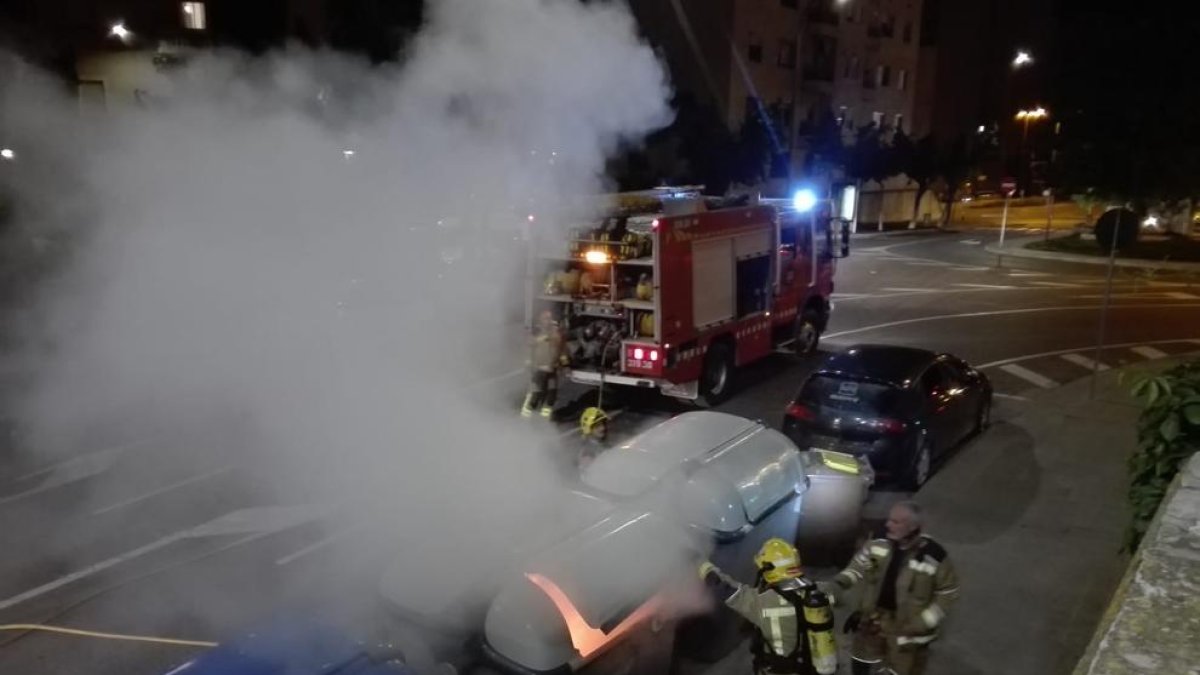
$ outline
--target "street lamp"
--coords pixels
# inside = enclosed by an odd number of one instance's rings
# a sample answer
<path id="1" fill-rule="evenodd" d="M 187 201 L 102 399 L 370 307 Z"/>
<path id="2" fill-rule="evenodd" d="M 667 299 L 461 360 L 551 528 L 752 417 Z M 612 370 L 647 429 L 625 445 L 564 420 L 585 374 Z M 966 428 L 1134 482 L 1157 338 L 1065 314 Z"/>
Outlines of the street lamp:
<path id="1" fill-rule="evenodd" d="M 1049 112 L 1043 107 L 1039 106 L 1036 108 L 1028 110 L 1023 109 L 1018 111 L 1015 116 L 1016 120 L 1022 123 L 1022 133 L 1020 149 L 1020 158 L 1024 169 L 1029 171 L 1031 164 L 1031 159 L 1026 162 L 1026 147 L 1029 127 L 1031 123 L 1044 119 L 1049 117 Z"/>
<path id="2" fill-rule="evenodd" d="M 109 31 L 109 36 L 114 37 L 124 42 L 128 42 L 133 33 L 128 30 L 123 21 L 118 20 L 118 21 L 112 24 Z"/>
<path id="3" fill-rule="evenodd" d="M 1012 67 L 1016 69 L 1033 64 L 1033 57 L 1028 51 L 1022 50 L 1018 50 L 1012 62 Z"/>
<path id="4" fill-rule="evenodd" d="M 16 158 L 16 153 L 11 148 L 5 147 L 0 150 L 0 159 L 11 161 Z"/>

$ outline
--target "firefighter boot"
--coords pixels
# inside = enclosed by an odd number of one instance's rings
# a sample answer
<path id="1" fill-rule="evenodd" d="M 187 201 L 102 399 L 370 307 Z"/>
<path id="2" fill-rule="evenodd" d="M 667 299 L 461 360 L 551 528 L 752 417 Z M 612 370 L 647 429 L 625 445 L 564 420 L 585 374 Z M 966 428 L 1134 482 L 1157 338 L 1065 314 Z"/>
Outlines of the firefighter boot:
<path id="1" fill-rule="evenodd" d="M 525 418 L 529 418 L 533 415 L 537 401 L 535 399 L 541 398 L 539 394 L 531 392 L 525 398 L 521 410 L 521 416 Z"/>

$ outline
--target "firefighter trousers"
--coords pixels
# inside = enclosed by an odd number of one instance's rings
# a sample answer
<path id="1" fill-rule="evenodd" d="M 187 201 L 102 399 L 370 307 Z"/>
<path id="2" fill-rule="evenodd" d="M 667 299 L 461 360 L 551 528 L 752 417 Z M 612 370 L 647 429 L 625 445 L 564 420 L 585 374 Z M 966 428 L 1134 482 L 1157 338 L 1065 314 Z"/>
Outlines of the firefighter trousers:
<path id="1" fill-rule="evenodd" d="M 531 412 L 539 408 L 552 409 L 556 402 L 557 397 L 558 381 L 557 372 L 538 369 L 533 369 L 531 375 L 531 381 L 524 408 L 525 412 Z"/>
<path id="2" fill-rule="evenodd" d="M 909 643 L 901 644 L 902 640 L 896 637 L 896 622 L 893 612 L 880 611 L 878 625 L 864 620 L 856 632 L 851 645 L 852 675 L 922 675 L 926 669 L 929 648 L 927 644 Z"/>

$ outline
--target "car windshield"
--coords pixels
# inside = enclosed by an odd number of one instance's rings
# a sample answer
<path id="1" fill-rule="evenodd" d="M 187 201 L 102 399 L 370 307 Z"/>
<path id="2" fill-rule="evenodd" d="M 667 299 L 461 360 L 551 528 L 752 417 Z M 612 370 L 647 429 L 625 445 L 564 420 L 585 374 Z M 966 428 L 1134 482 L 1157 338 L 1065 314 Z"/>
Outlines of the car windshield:
<path id="1" fill-rule="evenodd" d="M 893 387 L 887 385 L 865 381 L 823 375 L 813 377 L 805 384 L 798 399 L 800 403 L 826 410 L 867 414 L 882 414 L 894 407 L 898 397 L 898 391 Z"/>

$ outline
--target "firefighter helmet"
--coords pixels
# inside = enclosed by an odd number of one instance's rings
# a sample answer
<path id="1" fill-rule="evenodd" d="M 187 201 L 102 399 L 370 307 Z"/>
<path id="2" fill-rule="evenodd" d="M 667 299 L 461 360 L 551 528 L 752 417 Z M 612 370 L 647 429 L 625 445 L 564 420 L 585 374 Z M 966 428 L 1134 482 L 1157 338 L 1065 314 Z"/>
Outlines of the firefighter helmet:
<path id="1" fill-rule="evenodd" d="M 802 576 L 800 556 L 796 548 L 792 545 L 780 538 L 771 538 L 764 543 L 754 558 L 754 562 L 762 573 L 764 581 L 771 584 Z"/>
<path id="2" fill-rule="evenodd" d="M 589 407 L 582 414 L 580 420 L 580 428 L 581 434 L 585 437 L 589 437 L 595 434 L 604 435 L 607 431 L 608 415 L 600 407 Z"/>

